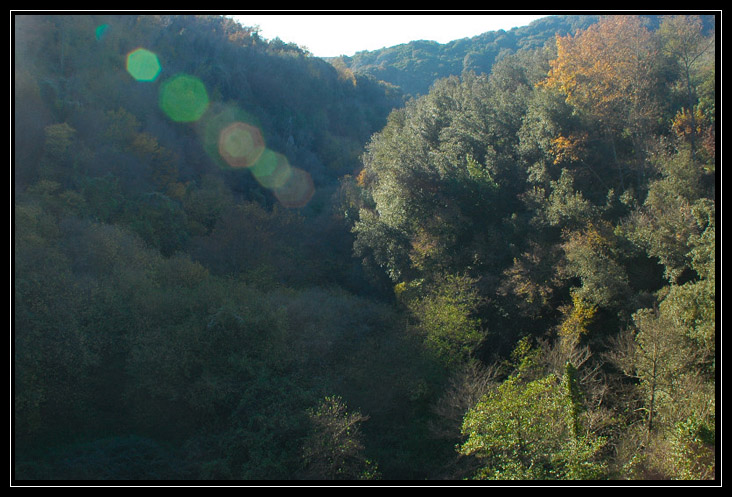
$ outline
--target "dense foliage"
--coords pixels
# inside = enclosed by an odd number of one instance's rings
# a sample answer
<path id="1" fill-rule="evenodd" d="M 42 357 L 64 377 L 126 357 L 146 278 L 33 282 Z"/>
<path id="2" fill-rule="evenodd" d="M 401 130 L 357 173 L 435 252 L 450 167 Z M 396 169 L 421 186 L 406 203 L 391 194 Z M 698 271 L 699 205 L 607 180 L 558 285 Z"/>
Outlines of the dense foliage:
<path id="1" fill-rule="evenodd" d="M 465 415 L 460 453 L 480 458 L 482 467 L 472 474 L 480 478 L 707 478 L 714 474 L 715 394 L 715 234 L 714 63 L 713 40 L 696 17 L 668 17 L 652 32 L 635 16 L 606 17 L 573 35 L 560 36 L 545 48 L 519 51 L 496 62 L 489 77 L 469 73 L 436 81 L 428 94 L 391 113 L 387 126 L 369 141 L 357 182 L 365 192 L 354 228 L 356 252 L 370 272 L 390 279 L 406 310 L 415 335 L 453 370 L 460 363 L 500 364 L 516 344 L 531 337 L 547 365 L 519 375 L 510 368 Z M 567 404 L 562 384 L 568 380 L 564 365 L 576 368 L 576 387 L 585 403 Z M 551 420 L 569 417 L 573 423 L 551 426 Z"/>
<path id="2" fill-rule="evenodd" d="M 419 99 L 402 100 L 400 89 L 341 60 L 326 62 L 295 46 L 261 38 L 256 30 L 217 16 L 15 15 L 14 22 L 13 305 L 13 458 L 15 480 L 161 480 L 714 479 L 717 427 L 715 53 L 713 22 L 692 15 L 645 19 L 633 16 L 551 18 L 529 30 L 479 36 L 449 74 L 403 67 L 419 84 Z M 440 50 L 457 52 L 462 40 Z M 432 60 L 415 49 L 413 59 Z"/>

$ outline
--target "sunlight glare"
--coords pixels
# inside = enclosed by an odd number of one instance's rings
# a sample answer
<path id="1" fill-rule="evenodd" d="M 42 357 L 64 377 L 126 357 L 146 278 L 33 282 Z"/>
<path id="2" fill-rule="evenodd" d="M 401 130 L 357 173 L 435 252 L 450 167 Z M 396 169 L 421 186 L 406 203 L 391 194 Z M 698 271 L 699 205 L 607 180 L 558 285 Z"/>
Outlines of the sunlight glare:
<path id="1" fill-rule="evenodd" d="M 207 109 L 209 104 L 209 98 L 204 84 L 196 77 L 185 74 L 179 74 L 161 84 L 159 103 L 160 107 L 167 116 L 174 121 L 179 122 L 194 122 L 201 118 L 201 117 Z"/>
<path id="2" fill-rule="evenodd" d="M 274 190 L 274 194 L 281 204 L 288 208 L 301 208 L 306 206 L 312 197 L 315 191 L 313 181 L 311 176 L 307 171 L 297 168 L 292 168 L 291 173 L 287 181 L 281 186 Z"/>
<path id="3" fill-rule="evenodd" d="M 222 130 L 219 136 L 218 146 L 219 154 L 230 166 L 235 168 L 248 167 L 252 166 L 259 158 L 263 152 L 265 147 L 263 138 L 259 129 L 252 125 L 242 122 L 235 122 Z"/>
<path id="4" fill-rule="evenodd" d="M 288 180 L 292 173 L 292 169 L 287 158 L 282 154 L 266 149 L 260 158 L 250 169 L 256 180 L 264 187 L 268 189 L 275 189 L 283 186 Z"/>
<path id="5" fill-rule="evenodd" d="M 156 54 L 144 48 L 138 48 L 127 55 L 126 69 L 135 80 L 139 81 L 150 82 L 155 81 L 160 73 L 162 68 Z"/>

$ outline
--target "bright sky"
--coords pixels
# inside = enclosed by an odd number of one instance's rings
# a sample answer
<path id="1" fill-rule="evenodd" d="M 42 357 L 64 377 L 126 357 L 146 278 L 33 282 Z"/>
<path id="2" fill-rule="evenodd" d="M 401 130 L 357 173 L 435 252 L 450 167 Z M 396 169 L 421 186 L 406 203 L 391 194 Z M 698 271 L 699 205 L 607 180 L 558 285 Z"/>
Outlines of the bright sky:
<path id="1" fill-rule="evenodd" d="M 352 55 L 359 51 L 380 49 L 418 40 L 431 40 L 443 43 L 458 39 L 475 36 L 486 32 L 528 25 L 532 21 L 548 15 L 518 15 L 495 12 L 462 14 L 458 12 L 421 12 L 413 14 L 317 14 L 305 12 L 294 14 L 257 14 L 256 12 L 231 16 L 246 26 L 260 26 L 260 36 L 268 40 L 278 37 L 285 42 L 293 43 L 306 48 L 314 55 L 320 57 L 332 57 L 340 55 Z"/>

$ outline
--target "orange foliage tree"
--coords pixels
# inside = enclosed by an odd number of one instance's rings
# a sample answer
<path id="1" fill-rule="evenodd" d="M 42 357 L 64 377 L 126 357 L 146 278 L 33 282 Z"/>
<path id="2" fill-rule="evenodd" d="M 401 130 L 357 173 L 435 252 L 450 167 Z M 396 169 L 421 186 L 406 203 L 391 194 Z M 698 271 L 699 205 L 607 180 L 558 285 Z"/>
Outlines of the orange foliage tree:
<path id="1" fill-rule="evenodd" d="M 627 120 L 634 111 L 642 116 L 654 111 L 648 103 L 653 83 L 651 66 L 655 57 L 655 51 L 651 42 L 651 35 L 641 23 L 639 16 L 605 16 L 600 22 L 573 36 L 557 37 L 557 58 L 551 62 L 551 69 L 545 84 L 557 88 L 567 96 L 567 102 L 591 113 L 613 130 L 626 124 L 619 119 Z"/>
<path id="2" fill-rule="evenodd" d="M 549 73 L 542 85 L 559 91 L 565 95 L 568 103 L 596 121 L 614 148 L 614 138 L 624 133 L 632 138 L 635 150 L 639 152 L 642 139 L 660 110 L 654 99 L 656 83 L 653 66 L 657 58 L 651 34 L 642 24 L 641 17 L 619 15 L 603 17 L 599 22 L 576 34 L 557 37 L 557 57 L 552 61 Z"/>

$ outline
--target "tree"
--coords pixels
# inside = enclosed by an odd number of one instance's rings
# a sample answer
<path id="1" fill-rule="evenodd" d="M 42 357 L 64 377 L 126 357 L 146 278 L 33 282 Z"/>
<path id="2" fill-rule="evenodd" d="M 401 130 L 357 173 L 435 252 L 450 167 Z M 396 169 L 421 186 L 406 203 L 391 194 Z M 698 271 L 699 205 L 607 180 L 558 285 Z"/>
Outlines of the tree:
<path id="1" fill-rule="evenodd" d="M 407 304 L 416 323 L 416 332 L 424 341 L 427 348 L 447 365 L 465 364 L 474 354 L 485 338 L 485 334 L 480 321 L 476 316 L 481 300 L 475 285 L 477 281 L 465 276 L 450 275 L 438 280 L 424 295 L 411 299 Z"/>
<path id="2" fill-rule="evenodd" d="M 453 77 L 437 82 L 429 94 L 392 113 L 385 128 L 373 137 L 364 156 L 363 184 L 374 207 L 361 209 L 362 216 L 355 226 L 358 254 L 366 254 L 368 249 L 388 272 L 393 281 L 408 281 L 433 274 L 463 272 L 467 267 L 494 265 L 504 256 L 503 245 L 497 243 L 486 249 L 493 239 L 499 238 L 499 221 L 514 205 L 515 199 L 503 191 L 503 184 L 512 185 L 517 175 L 515 164 L 511 159 L 512 133 L 516 131 L 515 108 L 511 106 L 496 117 L 490 90 L 498 91 L 499 83 L 491 83 L 488 78 L 467 73 L 460 79 Z M 385 232 L 396 236 L 383 237 Z"/>
<path id="3" fill-rule="evenodd" d="M 618 131 L 626 124 L 625 120 L 631 112 L 640 112 L 654 82 L 648 68 L 654 54 L 650 34 L 642 25 L 640 16 L 606 16 L 601 21 L 585 30 L 581 30 L 574 36 L 557 37 L 557 58 L 551 62 L 551 70 L 544 85 L 557 88 L 565 94 L 568 102 L 597 116 L 607 128 Z"/>
<path id="4" fill-rule="evenodd" d="M 597 207 L 587 200 L 583 194 L 575 189 L 573 174 L 568 170 L 562 169 L 559 180 L 550 182 L 551 190 L 545 206 L 538 214 L 542 218 L 550 225 L 575 230 L 580 228 L 597 217 L 598 213 Z"/>
<path id="5" fill-rule="evenodd" d="M 634 456 L 644 461 L 645 468 L 665 475 L 669 478 L 713 478 L 713 472 L 708 469 L 714 466 L 713 441 L 714 437 L 715 399 L 714 386 L 703 366 L 705 354 L 686 336 L 664 301 L 658 310 L 642 308 L 633 315 L 635 329 L 627 332 L 616 341 L 607 356 L 627 376 L 636 380 L 643 402 L 640 408 L 643 413 L 643 432 L 640 442 L 640 451 Z"/>
<path id="6" fill-rule="evenodd" d="M 50 125 L 45 128 L 45 140 L 43 148 L 43 155 L 41 159 L 41 176 L 48 179 L 57 181 L 67 186 L 71 179 L 75 163 L 74 158 L 78 154 L 77 149 L 78 134 L 76 129 L 64 121 L 63 123 Z"/>
<path id="7" fill-rule="evenodd" d="M 187 230 L 187 222 L 185 213 L 179 203 L 158 192 L 152 192 L 140 196 L 133 202 L 128 203 L 121 219 L 126 224 L 152 246 L 161 251 L 162 255 L 169 256 L 183 248 L 189 237 Z"/>
<path id="8" fill-rule="evenodd" d="M 481 459 L 483 468 L 475 475 L 479 479 L 598 479 L 604 475 L 603 465 L 596 460 L 605 440 L 581 429 L 579 411 L 579 402 L 574 369 L 569 363 L 561 379 L 552 374 L 528 381 L 517 375 L 510 377 L 467 412 L 463 421 L 462 432 L 468 439 L 458 448 L 462 455 L 473 455 Z"/>
<path id="9" fill-rule="evenodd" d="M 202 177 L 197 185 L 188 185 L 182 200 L 182 204 L 188 223 L 188 230 L 193 236 L 210 234 L 221 217 L 233 204 L 233 195 L 221 178 L 213 175 L 207 175 Z"/>
<path id="10" fill-rule="evenodd" d="M 615 163 L 618 168 L 620 186 L 624 188 L 624 175 L 620 161 L 617 156 L 617 141 L 625 130 L 634 139 L 636 152 L 641 152 L 642 138 L 648 135 L 659 112 L 659 105 L 655 102 L 657 79 L 653 66 L 656 57 L 650 34 L 643 26 L 639 16 L 618 15 L 605 17 L 585 30 L 579 30 L 577 35 L 557 36 L 557 57 L 551 63 L 551 70 L 543 85 L 556 89 L 566 96 L 567 102 L 598 121 L 602 132 L 611 145 Z M 642 156 L 636 156 L 636 163 L 642 166 Z M 563 148 L 570 149 L 567 143 Z"/>
<path id="11" fill-rule="evenodd" d="M 487 367 L 480 361 L 472 359 L 453 372 L 448 379 L 448 384 L 439 400 L 434 405 L 433 412 L 439 416 L 438 421 L 433 423 L 431 427 L 436 436 L 459 441 L 461 434 L 461 426 L 465 413 L 479 402 L 483 397 L 491 392 L 498 384 L 498 377 L 501 372 L 500 368 L 495 366 Z"/>
<path id="12" fill-rule="evenodd" d="M 715 469 L 716 469 L 714 448 L 715 436 L 714 431 L 707 422 L 702 421 L 698 416 L 693 415 L 676 425 L 670 439 L 671 452 L 669 464 L 670 470 L 677 480 L 710 480 L 715 478 Z"/>
<path id="13" fill-rule="evenodd" d="M 368 209 L 361 209 L 359 218 L 353 229 L 355 234 L 354 249 L 355 255 L 361 259 L 365 270 L 374 281 L 379 281 L 384 273 L 394 282 L 403 278 L 409 268 L 408 250 L 409 244 L 407 235 L 402 231 L 384 222 L 380 216 Z"/>
<path id="14" fill-rule="evenodd" d="M 552 312 L 552 303 L 555 291 L 560 285 L 560 279 L 557 271 L 561 258 L 561 248 L 547 243 L 543 244 L 531 241 L 527 250 L 518 257 L 514 258 L 513 265 L 503 272 L 504 278 L 499 288 L 499 294 L 506 296 L 510 295 L 514 297 L 516 309 L 521 313 L 533 319 L 539 318 L 543 313 Z"/>
<path id="15" fill-rule="evenodd" d="M 704 186 L 704 178 L 708 175 L 697 161 L 693 161 L 689 150 L 661 151 L 653 160 L 661 176 L 649 183 L 647 195 L 641 206 L 633 211 L 622 223 L 622 232 L 629 240 L 663 265 L 666 277 L 670 283 L 682 283 L 690 278 L 692 274 L 691 252 L 707 222 L 700 224 L 693 212 L 705 205 L 713 205 L 712 194 Z"/>
<path id="16" fill-rule="evenodd" d="M 14 314 L 16 413 L 20 421 L 16 435 L 20 447 L 35 441 L 62 440 L 67 437 L 83 436 L 97 430 L 105 430 L 121 421 L 116 415 L 123 411 L 121 397 L 125 387 L 126 333 L 136 327 L 130 296 L 137 295 L 143 300 L 149 287 L 147 272 L 158 260 L 159 255 L 147 249 L 139 238 L 119 227 L 92 223 L 71 217 L 56 221 L 32 205 L 17 205 L 17 214 Z"/>
<path id="17" fill-rule="evenodd" d="M 373 479 L 378 477 L 376 466 L 363 455 L 364 449 L 359 426 L 369 418 L 358 411 L 350 412 L 342 398 L 335 396 L 326 396 L 316 408 L 307 410 L 312 427 L 303 444 L 303 456 L 305 467 L 305 473 L 309 479 L 340 480 Z"/>
<path id="18" fill-rule="evenodd" d="M 560 273 L 565 277 L 575 277 L 580 278 L 582 285 L 577 290 L 577 297 L 591 305 L 595 305 L 607 308 L 612 306 L 616 306 L 624 301 L 629 288 L 625 269 L 618 261 L 620 253 L 617 240 L 609 223 L 601 222 L 595 223 L 590 222 L 583 230 L 569 233 L 566 240 L 562 245 L 565 257 L 564 263 L 560 269 Z"/>
<path id="19" fill-rule="evenodd" d="M 697 101 L 696 86 L 696 69 L 703 57 L 714 47 L 714 36 L 705 37 L 702 32 L 702 22 L 698 16 L 665 16 L 659 28 L 659 33 L 662 43 L 663 51 L 678 64 L 686 89 L 686 112 L 690 118 L 690 127 L 689 140 L 691 145 L 692 161 L 696 153 L 697 124 L 698 118 L 696 110 Z"/>

